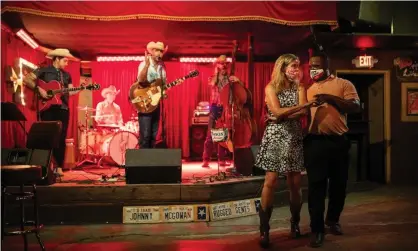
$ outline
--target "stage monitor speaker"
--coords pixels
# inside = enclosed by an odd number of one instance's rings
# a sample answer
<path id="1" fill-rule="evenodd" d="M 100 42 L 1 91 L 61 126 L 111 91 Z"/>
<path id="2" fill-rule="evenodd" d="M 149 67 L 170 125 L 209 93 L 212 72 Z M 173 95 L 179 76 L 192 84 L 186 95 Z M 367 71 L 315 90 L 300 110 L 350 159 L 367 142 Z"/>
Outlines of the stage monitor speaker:
<path id="1" fill-rule="evenodd" d="M 51 168 L 50 161 L 50 150 L 37 149 L 17 148 L 2 148 L 1 151 L 1 165 L 37 165 L 42 166 L 42 175 L 47 177 L 36 184 L 40 185 L 50 185 L 56 183 L 55 176 Z"/>
<path id="2" fill-rule="evenodd" d="M 182 166 L 181 149 L 127 149 L 125 158 L 126 160 L 125 166 L 126 182 L 128 184 L 156 184 L 177 183 L 181 183 Z"/>

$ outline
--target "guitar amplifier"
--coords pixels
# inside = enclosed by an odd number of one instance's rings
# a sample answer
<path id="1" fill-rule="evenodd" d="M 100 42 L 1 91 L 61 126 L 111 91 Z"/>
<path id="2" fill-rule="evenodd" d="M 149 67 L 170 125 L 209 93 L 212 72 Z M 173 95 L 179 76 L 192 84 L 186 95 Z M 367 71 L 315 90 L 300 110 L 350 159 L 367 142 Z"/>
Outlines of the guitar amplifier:
<path id="1" fill-rule="evenodd" d="M 209 121 L 209 116 L 200 116 L 198 117 L 193 117 L 192 120 L 192 125 L 200 125 L 205 124 L 207 125 Z"/>

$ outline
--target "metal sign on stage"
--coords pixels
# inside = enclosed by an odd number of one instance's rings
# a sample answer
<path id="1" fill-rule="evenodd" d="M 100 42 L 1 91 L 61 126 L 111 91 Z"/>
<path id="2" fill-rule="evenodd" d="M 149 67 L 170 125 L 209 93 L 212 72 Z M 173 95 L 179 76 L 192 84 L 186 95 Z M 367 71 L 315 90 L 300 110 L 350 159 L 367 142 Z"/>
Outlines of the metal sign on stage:
<path id="1" fill-rule="evenodd" d="M 209 221 L 208 205 L 170 205 L 166 206 L 135 206 L 123 207 L 123 223 L 171 223 L 190 222 Z"/>

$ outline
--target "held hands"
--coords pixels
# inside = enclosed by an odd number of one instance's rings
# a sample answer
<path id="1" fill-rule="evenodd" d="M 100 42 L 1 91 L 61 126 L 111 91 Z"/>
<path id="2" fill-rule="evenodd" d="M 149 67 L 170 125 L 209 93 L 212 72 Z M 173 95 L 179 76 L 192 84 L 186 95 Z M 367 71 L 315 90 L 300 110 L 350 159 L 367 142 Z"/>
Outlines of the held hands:
<path id="1" fill-rule="evenodd" d="M 333 95 L 327 94 L 318 94 L 313 97 L 316 98 L 314 105 L 316 106 L 323 105 L 321 104 L 326 103 L 333 104 L 335 99 Z"/>

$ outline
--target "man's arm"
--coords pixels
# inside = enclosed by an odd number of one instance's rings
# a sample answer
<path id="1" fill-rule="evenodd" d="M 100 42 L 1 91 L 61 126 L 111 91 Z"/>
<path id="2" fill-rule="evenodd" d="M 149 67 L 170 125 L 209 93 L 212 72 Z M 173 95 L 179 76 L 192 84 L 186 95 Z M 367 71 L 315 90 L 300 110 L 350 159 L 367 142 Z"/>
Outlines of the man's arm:
<path id="1" fill-rule="evenodd" d="M 343 87 L 343 93 L 344 97 L 342 98 L 335 96 L 327 94 L 321 94 L 315 96 L 321 101 L 326 102 L 335 107 L 342 113 L 355 113 L 360 111 L 360 101 L 356 90 L 354 86 L 351 82 L 347 80 L 343 80 L 344 82 L 342 83 Z"/>
<path id="2" fill-rule="evenodd" d="M 31 72 L 32 73 L 28 73 L 24 78 L 23 81 L 26 86 L 33 90 L 35 89 L 37 76 L 36 77 L 35 73 Z"/>
<path id="3" fill-rule="evenodd" d="M 35 93 L 38 93 L 42 98 L 47 99 L 48 97 L 48 96 L 45 90 L 40 87 L 37 87 L 36 82 L 39 77 L 43 74 L 43 72 L 41 68 L 39 68 L 34 71 L 29 73 L 24 77 L 23 82 L 26 86 L 35 91 Z"/>
<path id="4" fill-rule="evenodd" d="M 301 83 L 298 87 L 298 93 L 299 105 L 304 105 L 309 102 L 307 100 L 306 90 L 305 88 Z M 289 119 L 297 119 L 308 114 L 308 108 L 305 108 L 288 116 Z"/>
<path id="5" fill-rule="evenodd" d="M 277 119 L 278 120 L 286 119 L 287 118 L 291 115 L 304 109 L 310 106 L 313 102 L 313 101 L 302 105 L 298 105 L 293 107 L 287 108 L 281 108 L 280 103 L 275 92 L 274 87 L 269 84 L 266 88 L 266 102 L 269 109 Z"/>
<path id="6" fill-rule="evenodd" d="M 96 107 L 96 111 L 95 116 L 94 118 L 97 123 L 100 124 L 102 123 L 103 119 L 104 118 L 99 117 L 103 114 L 102 109 L 102 104 L 103 103 L 99 102 Z"/>

